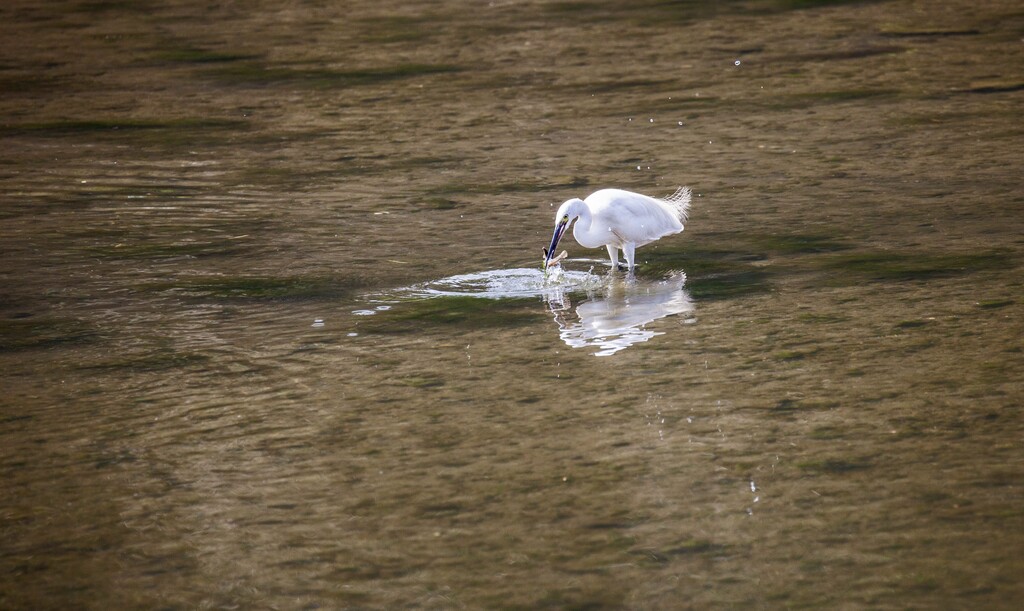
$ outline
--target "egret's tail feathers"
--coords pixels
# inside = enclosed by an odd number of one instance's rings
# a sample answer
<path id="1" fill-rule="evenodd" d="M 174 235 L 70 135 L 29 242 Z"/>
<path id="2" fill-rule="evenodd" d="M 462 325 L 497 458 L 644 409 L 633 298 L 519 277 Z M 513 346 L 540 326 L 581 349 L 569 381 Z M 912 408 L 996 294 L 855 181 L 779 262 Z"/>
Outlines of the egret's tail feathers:
<path id="1" fill-rule="evenodd" d="M 676 212 L 680 222 L 684 222 L 688 219 L 688 215 L 690 210 L 691 198 L 692 193 L 690 188 L 684 186 L 678 188 L 673 194 L 661 200 L 663 202 Z"/>

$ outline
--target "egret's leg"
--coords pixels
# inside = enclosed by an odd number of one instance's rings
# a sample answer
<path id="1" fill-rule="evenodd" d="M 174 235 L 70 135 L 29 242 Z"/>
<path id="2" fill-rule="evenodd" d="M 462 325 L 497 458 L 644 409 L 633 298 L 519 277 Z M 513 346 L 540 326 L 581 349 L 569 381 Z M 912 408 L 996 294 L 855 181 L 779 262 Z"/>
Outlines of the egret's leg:
<path id="1" fill-rule="evenodd" d="M 634 266 L 635 257 L 635 243 L 628 243 L 623 246 L 623 250 L 625 258 L 627 263 L 628 271 L 633 272 L 635 265 Z"/>
<path id="2" fill-rule="evenodd" d="M 607 245 L 606 248 L 610 258 L 611 262 L 612 269 L 615 270 L 618 268 L 618 248 L 612 245 Z"/>

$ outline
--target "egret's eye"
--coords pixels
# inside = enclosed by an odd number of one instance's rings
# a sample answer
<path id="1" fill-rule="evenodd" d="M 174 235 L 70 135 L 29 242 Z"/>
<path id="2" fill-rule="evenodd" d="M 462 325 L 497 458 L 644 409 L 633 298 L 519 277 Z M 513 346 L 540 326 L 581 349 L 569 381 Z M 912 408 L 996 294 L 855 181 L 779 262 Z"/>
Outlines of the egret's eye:
<path id="1" fill-rule="evenodd" d="M 564 222 L 568 222 L 569 218 L 568 215 L 564 215 L 562 221 Z"/>

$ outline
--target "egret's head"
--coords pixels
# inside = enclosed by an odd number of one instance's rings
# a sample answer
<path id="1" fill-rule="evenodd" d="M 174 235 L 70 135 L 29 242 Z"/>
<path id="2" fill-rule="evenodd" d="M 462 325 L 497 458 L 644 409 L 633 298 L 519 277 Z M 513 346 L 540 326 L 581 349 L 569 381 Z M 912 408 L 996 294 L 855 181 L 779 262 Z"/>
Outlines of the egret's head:
<path id="1" fill-rule="evenodd" d="M 563 220 L 567 219 L 568 225 L 581 215 L 581 211 L 586 205 L 580 198 L 574 198 L 565 201 L 558 209 L 555 215 L 555 222 L 556 226 Z"/>
<path id="2" fill-rule="evenodd" d="M 560 206 L 555 216 L 555 227 L 552 239 L 549 247 L 545 252 L 545 259 L 544 268 L 547 269 L 548 264 L 554 256 L 556 247 L 565 232 L 574 220 L 575 221 L 580 215 L 580 211 L 585 205 L 583 201 L 577 198 L 566 201 Z"/>

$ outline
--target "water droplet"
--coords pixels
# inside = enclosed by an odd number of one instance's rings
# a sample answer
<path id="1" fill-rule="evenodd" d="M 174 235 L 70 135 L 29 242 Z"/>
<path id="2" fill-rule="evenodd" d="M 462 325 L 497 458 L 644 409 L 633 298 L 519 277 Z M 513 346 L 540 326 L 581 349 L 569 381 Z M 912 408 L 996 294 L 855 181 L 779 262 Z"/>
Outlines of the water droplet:
<path id="1" fill-rule="evenodd" d="M 681 122 L 680 120 L 678 123 L 679 126 L 682 126 L 683 124 L 682 120 Z"/>
<path id="2" fill-rule="evenodd" d="M 323 327 L 325 323 L 323 319 L 321 318 L 316 318 L 311 326 L 316 328 Z"/>
<path id="3" fill-rule="evenodd" d="M 741 60 L 736 59 L 734 63 L 735 66 L 740 66 L 741 64 Z"/>
<path id="4" fill-rule="evenodd" d="M 357 337 L 358 335 L 359 334 L 355 332 L 351 332 L 346 335 L 349 337 Z"/>
<path id="5" fill-rule="evenodd" d="M 380 305 L 375 308 L 375 309 L 379 311 L 386 311 L 391 309 L 391 306 L 387 305 Z"/>
<path id="6" fill-rule="evenodd" d="M 352 312 L 352 314 L 362 316 L 371 316 L 377 313 L 373 310 L 368 310 L 362 309 L 364 310 L 356 310 Z"/>
<path id="7" fill-rule="evenodd" d="M 651 117 L 649 120 L 650 123 L 653 123 L 654 121 L 653 117 L 652 119 Z"/>

